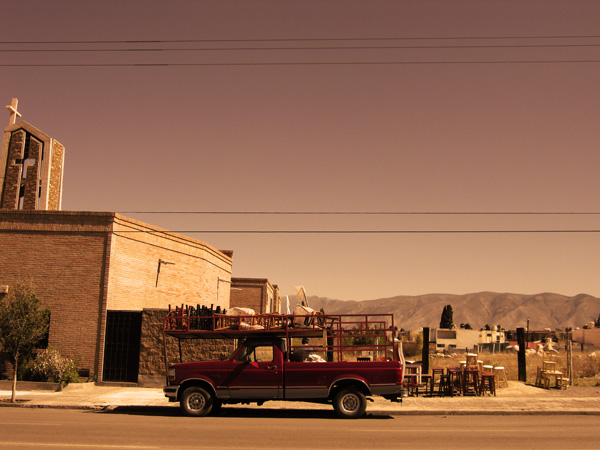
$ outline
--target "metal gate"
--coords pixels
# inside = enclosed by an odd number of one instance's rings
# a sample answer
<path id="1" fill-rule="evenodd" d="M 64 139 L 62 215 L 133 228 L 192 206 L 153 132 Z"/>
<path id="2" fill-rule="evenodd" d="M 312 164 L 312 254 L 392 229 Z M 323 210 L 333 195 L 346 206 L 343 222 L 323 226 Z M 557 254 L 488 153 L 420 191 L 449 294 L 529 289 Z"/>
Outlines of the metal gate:
<path id="1" fill-rule="evenodd" d="M 107 311 L 107 316 L 105 340 L 104 360 L 103 381 L 116 382 L 128 382 L 137 383 L 139 364 L 142 312 Z"/>

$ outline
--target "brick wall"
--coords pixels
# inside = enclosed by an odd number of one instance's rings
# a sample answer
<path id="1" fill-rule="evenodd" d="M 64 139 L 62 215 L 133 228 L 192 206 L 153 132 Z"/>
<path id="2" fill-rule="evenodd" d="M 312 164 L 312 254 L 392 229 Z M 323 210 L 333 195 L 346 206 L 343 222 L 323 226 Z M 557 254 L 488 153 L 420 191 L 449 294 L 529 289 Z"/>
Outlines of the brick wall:
<path id="1" fill-rule="evenodd" d="M 51 309 L 51 318 L 49 344 L 58 348 L 64 356 L 78 360 L 81 368 L 89 369 L 94 374 L 98 363 L 99 308 L 103 302 L 104 291 L 107 233 L 98 232 L 107 226 L 107 217 L 77 216 L 79 223 L 74 224 L 75 216 L 63 216 L 62 224 L 57 223 L 57 217 L 37 212 L 30 214 L 26 212 L 1 212 L 0 217 L 0 284 L 11 285 L 28 277 L 34 283 L 37 296 L 43 304 Z"/>
<path id="2" fill-rule="evenodd" d="M 112 262 L 110 276 L 108 300 L 108 310 L 141 310 L 145 308 L 168 308 L 168 304 L 197 304 L 229 307 L 229 287 L 228 282 L 231 278 L 232 259 L 207 244 L 177 234 L 168 234 L 157 228 L 117 215 L 115 219 L 115 231 L 111 253 Z M 168 264 L 161 264 L 159 273 L 159 259 Z"/>
<path id="3" fill-rule="evenodd" d="M 78 360 L 80 368 L 90 369 L 93 374 L 102 374 L 102 364 L 106 310 L 141 311 L 145 308 L 166 308 L 170 304 L 193 303 L 229 307 L 229 292 L 228 285 L 231 275 L 232 254 L 220 252 L 207 244 L 183 236 L 173 235 L 155 227 L 112 213 L 59 212 L 49 211 L 0 211 L 0 285 L 11 285 L 28 276 L 36 284 L 36 292 L 42 303 L 51 309 L 50 345 L 57 347 L 64 356 Z M 157 286 L 158 259 L 176 263 L 161 266 Z M 223 279 L 217 300 L 218 278 Z"/>
<path id="4" fill-rule="evenodd" d="M 268 279 L 248 278 L 232 278 L 230 297 L 230 307 L 244 307 L 254 309 L 256 313 L 264 313 L 279 312 L 280 301 L 278 288 L 270 283 Z"/>

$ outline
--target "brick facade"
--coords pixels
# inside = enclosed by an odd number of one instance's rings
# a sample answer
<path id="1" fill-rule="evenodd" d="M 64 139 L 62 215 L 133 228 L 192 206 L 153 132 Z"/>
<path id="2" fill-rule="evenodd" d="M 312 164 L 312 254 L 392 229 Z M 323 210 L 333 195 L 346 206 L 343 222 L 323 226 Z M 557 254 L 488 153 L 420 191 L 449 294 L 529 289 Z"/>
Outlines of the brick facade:
<path id="1" fill-rule="evenodd" d="M 272 285 L 268 279 L 248 278 L 231 278 L 230 307 L 241 307 L 252 308 L 257 314 L 272 313 L 280 313 L 280 303 L 279 290 L 277 285 Z"/>
<path id="2" fill-rule="evenodd" d="M 171 304 L 189 303 L 229 307 L 229 289 L 218 288 L 219 280 L 231 280 L 232 253 L 219 251 L 205 243 L 179 235 L 112 213 L 61 212 L 45 211 L 14 211 L 0 210 L 0 285 L 11 285 L 25 277 L 30 277 L 36 287 L 36 294 L 51 311 L 51 319 L 49 343 L 58 348 L 64 356 L 78 360 L 80 368 L 88 369 L 100 379 L 103 372 L 105 325 L 107 310 L 140 311 L 146 308 L 165 309 Z M 159 264 L 159 260 L 175 264 Z"/>

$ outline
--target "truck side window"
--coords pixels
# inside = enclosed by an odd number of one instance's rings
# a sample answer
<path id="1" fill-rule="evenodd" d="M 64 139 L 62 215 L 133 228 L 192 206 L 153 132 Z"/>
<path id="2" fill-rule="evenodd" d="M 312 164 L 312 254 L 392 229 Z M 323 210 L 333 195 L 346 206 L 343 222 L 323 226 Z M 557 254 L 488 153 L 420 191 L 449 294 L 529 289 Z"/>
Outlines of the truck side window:
<path id="1" fill-rule="evenodd" d="M 246 347 L 245 351 L 238 356 L 237 361 L 244 362 L 242 361 L 253 362 L 272 362 L 274 359 L 273 347 L 272 344 L 267 345 L 265 344 L 263 345 L 260 344 L 256 345 L 250 345 Z"/>
<path id="2" fill-rule="evenodd" d="M 260 346 L 256 347 L 255 352 L 255 361 L 258 362 L 271 362 L 274 360 L 273 351 L 273 347 L 274 346 L 271 345 L 267 346 Z"/>

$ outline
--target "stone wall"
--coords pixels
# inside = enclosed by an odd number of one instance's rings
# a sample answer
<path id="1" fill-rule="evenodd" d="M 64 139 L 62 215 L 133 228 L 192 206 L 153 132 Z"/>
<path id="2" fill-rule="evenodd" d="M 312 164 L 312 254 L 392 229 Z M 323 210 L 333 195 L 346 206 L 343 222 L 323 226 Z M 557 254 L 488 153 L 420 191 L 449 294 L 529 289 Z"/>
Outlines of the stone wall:
<path id="1" fill-rule="evenodd" d="M 52 140 L 52 159 L 50 167 L 50 176 L 48 182 L 49 183 L 48 190 L 48 210 L 60 210 L 62 205 L 62 194 L 63 180 L 64 164 L 65 150 L 64 146 L 55 140 Z"/>
<path id="2" fill-rule="evenodd" d="M 162 330 L 163 317 L 167 314 L 167 310 L 161 309 L 144 309 L 142 315 L 142 324 L 140 348 L 139 377 L 139 384 L 143 386 L 159 386 L 164 384 L 168 365 L 180 362 L 180 344 L 178 339 L 164 334 Z M 181 341 L 181 358 L 182 362 L 210 360 L 222 360 L 229 356 L 235 348 L 235 340 L 197 339 L 186 339 Z"/>

